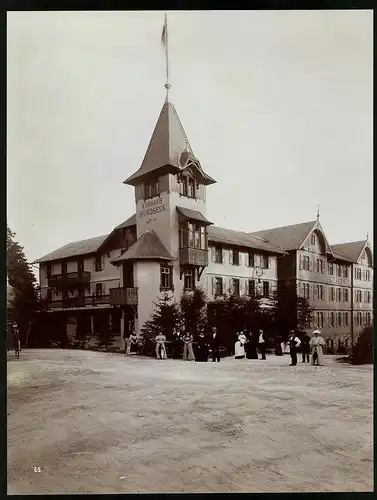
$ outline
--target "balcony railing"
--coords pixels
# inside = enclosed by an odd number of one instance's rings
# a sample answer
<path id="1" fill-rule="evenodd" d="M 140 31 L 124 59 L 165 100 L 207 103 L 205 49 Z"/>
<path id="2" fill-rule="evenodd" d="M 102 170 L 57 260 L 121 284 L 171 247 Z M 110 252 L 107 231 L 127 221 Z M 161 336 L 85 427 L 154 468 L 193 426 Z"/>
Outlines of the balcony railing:
<path id="1" fill-rule="evenodd" d="M 109 295 L 102 295 L 98 296 L 92 295 L 93 296 L 77 297 L 73 297 L 67 298 L 60 300 L 50 300 L 52 301 L 44 300 L 43 302 L 46 307 L 50 309 L 70 308 L 75 307 L 95 306 L 99 304 L 109 304 Z"/>
<path id="2" fill-rule="evenodd" d="M 117 288 L 113 288 L 109 290 L 110 294 L 110 305 L 118 306 L 129 305 L 138 305 L 138 288 L 132 287 L 134 288 L 125 288 L 119 287 Z"/>
<path id="3" fill-rule="evenodd" d="M 182 265 L 208 266 L 208 250 L 196 248 L 186 247 L 188 248 L 179 248 L 179 263 Z"/>
<path id="4" fill-rule="evenodd" d="M 86 271 L 81 272 L 72 272 L 63 274 L 51 275 L 48 279 L 48 286 L 51 287 L 60 288 L 80 286 L 80 285 L 87 286 L 90 284 L 90 272 Z"/>

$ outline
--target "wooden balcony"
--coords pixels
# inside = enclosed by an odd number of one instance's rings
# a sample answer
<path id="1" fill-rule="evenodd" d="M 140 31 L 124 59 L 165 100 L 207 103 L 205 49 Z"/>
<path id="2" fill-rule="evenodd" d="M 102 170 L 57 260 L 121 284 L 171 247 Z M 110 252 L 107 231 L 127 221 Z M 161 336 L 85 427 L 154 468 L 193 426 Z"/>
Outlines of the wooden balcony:
<path id="1" fill-rule="evenodd" d="M 63 288 L 85 286 L 89 286 L 90 282 L 90 272 L 86 271 L 81 272 L 72 272 L 64 274 L 51 275 L 48 279 L 48 286 L 56 288 Z"/>
<path id="2" fill-rule="evenodd" d="M 204 266 L 208 266 L 208 250 L 201 249 L 197 248 L 188 247 L 186 248 L 179 248 L 179 261 L 180 265 L 185 265 Z"/>
<path id="3" fill-rule="evenodd" d="M 110 305 L 116 306 L 133 305 L 138 305 L 138 288 L 132 287 L 134 288 L 125 288 L 120 287 L 116 288 L 109 289 L 110 295 Z"/>
<path id="4" fill-rule="evenodd" d="M 50 300 L 52 301 L 44 300 L 42 301 L 43 305 L 49 309 L 73 308 L 89 306 L 96 306 L 100 304 L 109 304 L 109 295 L 102 295 L 98 296 L 92 295 L 91 296 L 79 297 L 71 297 L 60 300 Z"/>

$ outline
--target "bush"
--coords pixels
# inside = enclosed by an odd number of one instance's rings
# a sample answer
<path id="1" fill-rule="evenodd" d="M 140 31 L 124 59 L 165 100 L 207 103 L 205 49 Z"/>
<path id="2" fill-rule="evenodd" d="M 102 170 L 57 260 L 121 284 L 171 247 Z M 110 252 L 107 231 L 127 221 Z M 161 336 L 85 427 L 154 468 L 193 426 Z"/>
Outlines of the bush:
<path id="1" fill-rule="evenodd" d="M 369 326 L 364 328 L 363 328 L 352 350 L 352 353 L 350 357 L 350 362 L 356 365 L 365 364 L 369 364 L 373 363 L 373 326 Z"/>

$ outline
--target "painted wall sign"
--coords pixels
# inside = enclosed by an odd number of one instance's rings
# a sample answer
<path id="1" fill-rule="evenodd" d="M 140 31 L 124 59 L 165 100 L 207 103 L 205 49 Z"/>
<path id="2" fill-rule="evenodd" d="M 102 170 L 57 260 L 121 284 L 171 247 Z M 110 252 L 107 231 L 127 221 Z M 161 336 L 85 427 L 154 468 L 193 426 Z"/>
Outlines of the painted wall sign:
<path id="1" fill-rule="evenodd" d="M 139 214 L 140 218 L 146 217 L 147 216 L 151 216 L 158 213 L 167 211 L 167 207 L 166 206 L 163 202 L 162 198 L 156 198 L 158 199 L 147 200 L 142 203 L 141 207 L 142 209 Z"/>

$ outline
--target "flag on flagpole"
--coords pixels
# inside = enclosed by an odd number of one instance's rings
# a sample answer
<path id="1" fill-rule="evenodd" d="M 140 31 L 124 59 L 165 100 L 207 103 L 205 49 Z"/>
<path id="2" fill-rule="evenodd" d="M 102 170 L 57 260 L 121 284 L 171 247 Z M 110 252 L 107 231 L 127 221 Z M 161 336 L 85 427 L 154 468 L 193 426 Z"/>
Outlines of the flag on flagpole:
<path id="1" fill-rule="evenodd" d="M 162 33 L 161 40 L 162 44 L 166 47 L 167 41 L 167 18 L 165 14 L 165 19 Z"/>

